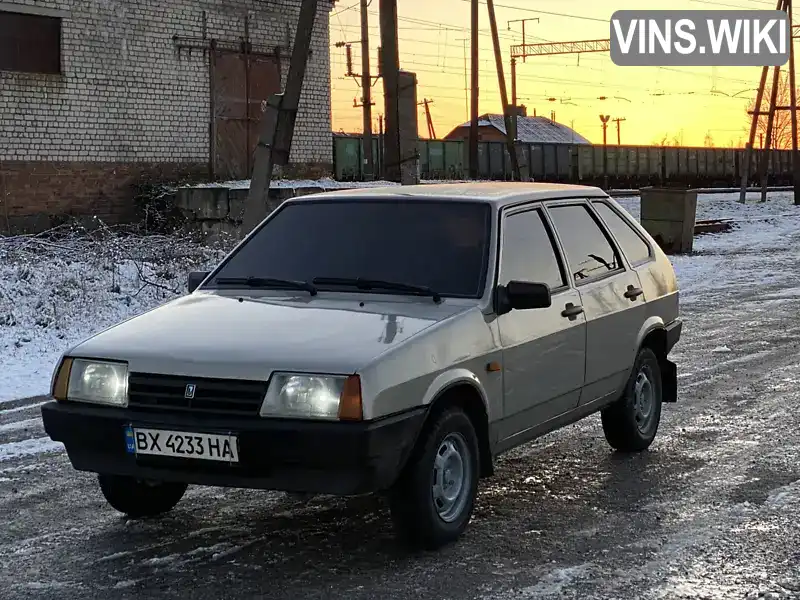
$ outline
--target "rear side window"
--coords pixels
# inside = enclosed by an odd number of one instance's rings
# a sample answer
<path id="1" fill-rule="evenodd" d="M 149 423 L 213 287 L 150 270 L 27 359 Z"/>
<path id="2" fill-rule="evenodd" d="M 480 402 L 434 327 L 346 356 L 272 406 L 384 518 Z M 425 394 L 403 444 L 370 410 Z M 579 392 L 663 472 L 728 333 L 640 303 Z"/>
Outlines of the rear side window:
<path id="1" fill-rule="evenodd" d="M 601 201 L 596 201 L 593 205 L 621 247 L 623 252 L 627 257 L 631 264 L 637 264 L 647 260 L 651 257 L 650 247 L 624 218 L 619 215 L 613 208 L 606 203 Z"/>
<path id="2" fill-rule="evenodd" d="M 505 217 L 502 227 L 502 246 L 500 276 L 500 284 L 504 285 L 513 280 L 541 283 L 545 283 L 553 290 L 566 285 L 551 237 L 539 210 L 530 210 L 525 212 L 515 213 Z"/>
<path id="3" fill-rule="evenodd" d="M 587 205 L 566 205 L 547 208 L 561 241 L 575 282 L 579 284 L 599 278 L 621 269 L 621 262 L 616 252 L 603 231 L 590 212 Z"/>

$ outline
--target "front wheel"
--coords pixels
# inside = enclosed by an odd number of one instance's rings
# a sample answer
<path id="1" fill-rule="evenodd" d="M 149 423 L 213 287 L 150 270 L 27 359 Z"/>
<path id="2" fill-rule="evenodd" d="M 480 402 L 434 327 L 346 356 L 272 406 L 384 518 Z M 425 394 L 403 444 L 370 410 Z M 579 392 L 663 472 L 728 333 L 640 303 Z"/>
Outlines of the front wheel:
<path id="1" fill-rule="evenodd" d="M 398 534 L 413 545 L 433 550 L 458 539 L 466 528 L 471 517 L 477 492 L 479 469 L 479 447 L 476 433 L 468 416 L 459 409 L 449 409 L 437 417 L 418 442 L 406 468 L 392 490 L 389 497 L 392 516 Z"/>
<path id="2" fill-rule="evenodd" d="M 187 488 L 187 484 L 174 482 L 149 482 L 135 479 L 131 477 L 100 474 L 98 479 L 102 493 L 110 505 L 118 511 L 132 518 L 139 518 L 156 516 L 167 512 L 174 508 L 182 498 Z"/>
<path id="3" fill-rule="evenodd" d="M 630 377 L 621 398 L 601 412 L 601 419 L 606 439 L 615 450 L 626 452 L 635 452 L 647 449 L 652 443 L 659 427 L 662 405 L 662 382 L 658 358 L 650 348 L 644 347 L 639 351 Z"/>

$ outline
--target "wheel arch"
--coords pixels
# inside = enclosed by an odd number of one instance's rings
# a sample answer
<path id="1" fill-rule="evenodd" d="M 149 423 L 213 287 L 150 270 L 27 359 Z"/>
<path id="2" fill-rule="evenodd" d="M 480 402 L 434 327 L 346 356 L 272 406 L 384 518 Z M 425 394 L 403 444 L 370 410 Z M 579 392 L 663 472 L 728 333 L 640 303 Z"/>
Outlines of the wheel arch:
<path id="1" fill-rule="evenodd" d="M 637 349 L 637 354 L 643 348 L 648 347 L 656 354 L 661 372 L 662 386 L 662 402 L 671 403 L 677 402 L 677 369 L 675 364 L 668 359 L 668 334 L 662 319 L 658 317 L 651 317 L 645 325 L 640 333 Z"/>
<path id="2" fill-rule="evenodd" d="M 493 476 L 494 470 L 492 448 L 490 436 L 488 402 L 487 393 L 479 378 L 470 370 L 461 368 L 448 371 L 437 376 L 429 386 L 423 398 L 423 403 L 427 408 L 425 419 L 414 441 L 414 447 L 438 416 L 448 408 L 457 407 L 465 412 L 473 424 L 478 439 L 479 451 L 479 473 L 481 477 Z"/>

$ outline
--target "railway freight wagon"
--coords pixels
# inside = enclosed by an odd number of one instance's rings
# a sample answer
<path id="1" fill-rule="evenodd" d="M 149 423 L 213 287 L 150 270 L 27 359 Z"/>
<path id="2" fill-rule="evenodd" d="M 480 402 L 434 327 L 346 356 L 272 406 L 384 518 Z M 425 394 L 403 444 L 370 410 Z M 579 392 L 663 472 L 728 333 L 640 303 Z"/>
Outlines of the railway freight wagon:
<path id="1" fill-rule="evenodd" d="M 745 149 L 716 148 L 631 146 L 576 146 L 578 172 L 574 182 L 589 185 L 606 186 L 610 188 L 637 188 L 650 185 L 671 184 L 680 184 L 698 187 L 735 187 L 740 185 Z M 773 185 L 787 185 L 791 179 L 791 151 L 772 150 L 767 153 L 760 151 L 752 152 L 748 178 L 751 183 L 758 181 L 759 162 L 767 159 L 766 172 L 769 183 Z"/>
<path id="2" fill-rule="evenodd" d="M 528 166 L 528 171 L 533 180 L 591 185 L 607 188 L 638 188 L 651 185 L 678 184 L 699 187 L 737 187 L 741 182 L 744 149 L 680 147 L 550 144 L 519 144 L 520 162 Z M 419 140 L 418 145 L 420 177 L 424 180 L 463 180 L 469 177 L 469 162 L 467 143 L 460 141 Z M 361 136 L 334 134 L 335 177 L 341 181 L 358 181 L 364 179 L 364 163 Z M 486 180 L 510 180 L 512 176 L 510 157 L 504 142 L 480 142 L 478 150 L 478 178 Z M 757 151 L 752 153 L 748 179 L 752 183 L 758 182 L 759 161 L 767 160 L 767 178 L 771 185 L 788 185 L 791 181 L 791 151 L 772 150 L 768 153 Z M 377 136 L 373 141 L 373 155 L 376 166 L 380 170 L 382 159 L 381 145 Z"/>

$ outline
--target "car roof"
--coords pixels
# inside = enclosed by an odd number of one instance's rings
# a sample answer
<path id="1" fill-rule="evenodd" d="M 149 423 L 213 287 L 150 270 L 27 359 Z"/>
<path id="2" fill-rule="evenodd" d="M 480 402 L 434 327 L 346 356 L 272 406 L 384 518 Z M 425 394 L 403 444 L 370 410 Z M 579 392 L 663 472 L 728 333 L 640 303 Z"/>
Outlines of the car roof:
<path id="1" fill-rule="evenodd" d="M 598 187 L 554 183 L 502 182 L 467 182 L 463 183 L 424 184 L 403 186 L 399 185 L 380 187 L 362 187 L 318 193 L 292 198 L 290 202 L 298 202 L 320 200 L 385 199 L 389 200 L 422 199 L 487 202 L 497 206 L 517 203 L 521 201 L 530 201 L 582 197 L 607 197 L 606 193 Z"/>

